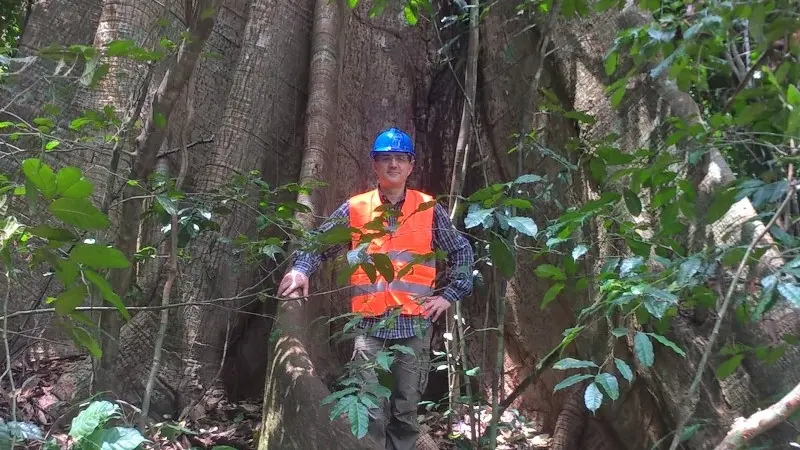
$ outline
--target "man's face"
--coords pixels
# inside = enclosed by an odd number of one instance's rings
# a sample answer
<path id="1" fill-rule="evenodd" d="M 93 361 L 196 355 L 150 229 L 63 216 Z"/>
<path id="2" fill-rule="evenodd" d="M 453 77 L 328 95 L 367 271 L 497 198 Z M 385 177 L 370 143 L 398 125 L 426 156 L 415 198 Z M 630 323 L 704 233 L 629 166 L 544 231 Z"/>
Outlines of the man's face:
<path id="1" fill-rule="evenodd" d="M 410 154 L 399 152 L 386 152 L 376 154 L 374 160 L 375 169 L 379 183 L 382 187 L 389 188 L 397 188 L 405 186 L 406 181 L 412 170 L 414 162 Z"/>

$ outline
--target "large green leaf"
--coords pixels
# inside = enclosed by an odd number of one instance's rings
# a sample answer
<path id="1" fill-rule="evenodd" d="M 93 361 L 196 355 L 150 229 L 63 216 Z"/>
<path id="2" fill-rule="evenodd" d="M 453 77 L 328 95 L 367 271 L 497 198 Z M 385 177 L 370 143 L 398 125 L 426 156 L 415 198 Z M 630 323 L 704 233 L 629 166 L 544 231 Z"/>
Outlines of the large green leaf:
<path id="1" fill-rule="evenodd" d="M 95 358 L 100 359 L 102 356 L 102 350 L 100 345 L 94 337 L 84 329 L 80 327 L 74 327 L 70 329 L 71 336 L 77 345 L 85 347 Z M 77 312 L 73 312 L 68 315 L 75 319 L 82 316 Z M 88 325 L 94 325 L 89 319 Z"/>
<path id="2" fill-rule="evenodd" d="M 627 381 L 631 382 L 633 378 L 633 373 L 629 365 L 624 361 L 618 358 L 615 358 L 615 364 L 622 377 L 626 379 Z"/>
<path id="3" fill-rule="evenodd" d="M 737 354 L 727 360 L 718 366 L 715 372 L 718 379 L 722 380 L 733 374 L 740 365 L 744 357 L 744 354 Z"/>
<path id="4" fill-rule="evenodd" d="M 634 339 L 634 349 L 637 358 L 644 367 L 651 367 L 654 362 L 654 353 L 652 343 L 647 335 L 642 332 L 636 332 Z"/>
<path id="5" fill-rule="evenodd" d="M 93 185 L 88 181 L 84 179 L 80 170 L 74 167 L 64 167 L 58 171 L 56 176 L 57 186 L 57 193 L 63 197 L 78 198 L 85 198 L 91 195 L 93 191 Z"/>
<path id="6" fill-rule="evenodd" d="M 797 284 L 791 283 L 778 283 L 777 288 L 778 292 L 797 307 L 800 308 L 800 288 Z"/>
<path id="7" fill-rule="evenodd" d="M 376 354 L 376 361 L 377 365 L 387 372 L 391 372 L 391 366 L 394 361 L 394 356 L 389 352 L 385 351 L 381 351 Z"/>
<path id="8" fill-rule="evenodd" d="M 322 405 L 329 403 L 342 398 L 348 395 L 353 394 L 359 390 L 355 387 L 349 387 L 344 389 L 336 391 L 330 394 L 324 398 L 321 402 Z"/>
<path id="9" fill-rule="evenodd" d="M 663 345 L 667 346 L 681 356 L 685 358 L 685 352 L 681 348 L 671 341 L 665 337 L 661 335 L 653 333 L 647 333 Z"/>
<path id="10" fill-rule="evenodd" d="M 471 204 L 464 222 L 465 229 L 473 228 L 477 226 L 482 225 L 486 228 L 490 227 L 492 223 L 491 216 L 495 208 L 482 208 L 477 204 Z"/>
<path id="11" fill-rule="evenodd" d="M 84 447 L 96 450 L 134 450 L 140 447 L 143 443 L 148 442 L 139 431 L 133 428 L 125 427 L 113 427 L 107 428 L 99 429 L 86 438 Z"/>
<path id="12" fill-rule="evenodd" d="M 619 399 L 619 385 L 617 380 L 615 376 L 609 373 L 604 372 L 596 375 L 595 379 L 595 383 L 601 386 L 608 396 L 613 400 Z"/>
<path id="13" fill-rule="evenodd" d="M 99 274 L 86 268 L 83 272 L 84 276 L 92 283 L 93 283 L 107 301 L 117 308 L 121 314 L 126 320 L 130 320 L 130 315 L 125 307 L 123 302 L 119 295 L 115 292 L 109 283 Z"/>
<path id="14" fill-rule="evenodd" d="M 373 264 L 377 270 L 384 278 L 388 282 L 392 282 L 395 276 L 394 272 L 394 268 L 390 259 L 386 254 L 382 253 L 375 253 L 370 255 L 372 259 Z"/>
<path id="15" fill-rule="evenodd" d="M 121 414 L 120 407 L 116 404 L 106 401 L 94 401 L 78 414 L 72 421 L 69 433 L 70 436 L 76 439 L 82 439 L 95 432 L 96 429 L 104 424 L 110 419 L 120 417 Z"/>
<path id="16" fill-rule="evenodd" d="M 494 236 L 490 242 L 490 252 L 493 264 L 497 267 L 501 274 L 507 278 L 512 277 L 515 271 L 515 259 L 510 249 L 504 239 Z"/>
<path id="17" fill-rule="evenodd" d="M 56 228 L 46 225 L 39 225 L 35 227 L 27 229 L 31 234 L 49 240 L 54 241 L 65 242 L 75 240 L 75 235 L 70 231 L 60 228 Z"/>
<path id="18" fill-rule="evenodd" d="M 585 405 L 590 411 L 594 412 L 598 410 L 602 404 L 603 396 L 596 383 L 590 383 L 587 387 L 584 393 L 584 401 Z"/>
<path id="19" fill-rule="evenodd" d="M 76 262 L 96 269 L 113 268 L 125 268 L 130 266 L 130 263 L 122 252 L 115 248 L 97 244 L 85 244 L 81 243 L 76 245 L 70 254 L 70 259 Z"/>
<path id="20" fill-rule="evenodd" d="M 553 364 L 553 369 L 560 370 L 564 370 L 580 368 L 594 368 L 598 367 L 594 362 L 590 361 L 583 360 L 579 360 L 572 358 L 565 358 Z"/>
<path id="21" fill-rule="evenodd" d="M 567 278 L 562 269 L 551 264 L 542 264 L 538 266 L 534 271 L 537 276 L 541 278 L 551 279 L 563 281 Z"/>
<path id="22" fill-rule="evenodd" d="M 508 217 L 508 224 L 514 228 L 519 232 L 532 237 L 535 237 L 538 231 L 538 228 L 534 221 L 530 218 L 526 217 L 515 216 L 517 217 Z"/>
<path id="23" fill-rule="evenodd" d="M 98 209 L 89 201 L 85 199 L 62 197 L 51 203 L 48 208 L 54 216 L 64 222 L 84 230 L 106 229 L 110 224 L 110 219 Z"/>
<path id="24" fill-rule="evenodd" d="M 357 402 L 350 403 L 348 409 L 348 417 L 351 423 L 351 432 L 359 439 L 363 437 L 367 434 L 368 426 L 368 409 L 363 403 L 355 401 Z"/>
<path id="25" fill-rule="evenodd" d="M 75 310 L 75 308 L 81 305 L 81 304 L 88 294 L 87 286 L 79 284 L 63 292 L 56 298 L 54 307 L 57 315 L 62 316 Z"/>
<path id="26" fill-rule="evenodd" d="M 542 300 L 541 305 L 541 309 L 543 309 L 558 296 L 559 293 L 564 289 L 565 285 L 563 282 L 557 282 L 550 287 L 545 293 Z"/>
<path id="27" fill-rule="evenodd" d="M 577 374 L 566 378 L 557 384 L 554 388 L 554 393 L 562 389 L 566 388 L 582 381 L 588 379 L 594 378 L 594 375 L 588 374 Z"/>
<path id="28" fill-rule="evenodd" d="M 47 198 L 52 198 L 56 193 L 57 188 L 56 181 L 56 177 L 51 167 L 37 159 L 31 158 L 23 161 L 22 166 L 23 172 L 28 180 Z"/>

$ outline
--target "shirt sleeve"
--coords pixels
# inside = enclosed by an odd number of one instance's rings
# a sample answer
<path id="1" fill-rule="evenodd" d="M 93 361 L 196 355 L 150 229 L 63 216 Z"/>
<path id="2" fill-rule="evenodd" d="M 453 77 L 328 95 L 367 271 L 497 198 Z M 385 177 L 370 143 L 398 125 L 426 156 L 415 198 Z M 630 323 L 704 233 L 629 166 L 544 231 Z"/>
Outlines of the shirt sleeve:
<path id="1" fill-rule="evenodd" d="M 473 287 L 473 278 L 472 274 L 474 258 L 473 251 L 469 241 L 454 227 L 444 207 L 437 203 L 435 207 L 434 214 L 433 247 L 446 252 L 449 261 L 448 270 L 445 276 L 445 285 L 442 296 L 450 302 L 456 302 L 471 294 Z"/>
<path id="2" fill-rule="evenodd" d="M 296 250 L 293 269 L 302 273 L 309 277 L 318 269 L 322 262 L 328 259 L 343 250 L 349 248 L 349 243 L 343 243 L 332 246 L 325 250 L 319 253 Z M 349 203 L 346 202 L 341 205 L 315 230 L 310 233 L 314 236 L 325 232 L 338 225 L 347 224 L 349 221 Z"/>

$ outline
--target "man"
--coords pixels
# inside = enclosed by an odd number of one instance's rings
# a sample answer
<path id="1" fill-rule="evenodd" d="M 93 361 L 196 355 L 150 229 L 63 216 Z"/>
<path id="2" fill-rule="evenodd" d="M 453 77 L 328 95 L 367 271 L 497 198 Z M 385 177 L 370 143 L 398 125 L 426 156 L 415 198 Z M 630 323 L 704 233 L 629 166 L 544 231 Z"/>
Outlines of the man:
<path id="1" fill-rule="evenodd" d="M 354 340 L 354 360 L 374 360 L 377 352 L 399 345 L 411 348 L 415 355 L 396 352 L 391 371 L 395 381 L 390 400 L 369 411 L 370 421 L 368 434 L 383 448 L 397 450 L 413 450 L 420 433 L 416 408 L 427 385 L 430 359 L 431 323 L 444 314 L 452 304 L 471 294 L 473 254 L 470 244 L 453 226 L 445 209 L 437 202 L 432 209 L 424 204 L 435 200 L 427 194 L 406 188 L 406 181 L 414 167 L 415 153 L 410 136 L 396 128 L 389 128 L 376 136 L 371 153 L 378 180 L 378 188 L 353 197 L 339 207 L 316 232 L 323 232 L 342 222 L 365 233 L 375 233 L 375 228 L 366 224 L 383 219 L 386 233 L 370 239 L 366 254 L 382 253 L 388 256 L 397 275 L 408 263 L 414 264 L 403 276 L 388 283 L 379 275 L 374 284 L 362 268 L 357 269 L 350 278 L 352 312 L 364 315 L 358 326 L 363 330 Z M 341 250 L 357 248 L 361 243 L 359 233 L 354 233 L 353 241 L 330 249 L 321 254 L 299 253 L 292 269 L 283 277 L 277 294 L 284 297 L 297 292 L 307 297 L 309 290 L 309 278 L 322 262 Z M 437 295 L 433 288 L 436 275 L 435 261 L 421 262 L 412 256 L 430 254 L 437 249 L 447 253 L 449 269 L 442 292 Z M 373 370 L 364 370 L 361 374 L 367 384 L 379 383 L 377 375 Z"/>

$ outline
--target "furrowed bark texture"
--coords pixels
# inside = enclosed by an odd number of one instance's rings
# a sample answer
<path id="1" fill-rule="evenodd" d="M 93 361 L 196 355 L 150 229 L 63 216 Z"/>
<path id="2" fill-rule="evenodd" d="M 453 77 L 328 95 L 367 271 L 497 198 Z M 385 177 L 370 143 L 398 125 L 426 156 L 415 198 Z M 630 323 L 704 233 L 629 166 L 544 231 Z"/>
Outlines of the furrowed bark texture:
<path id="1" fill-rule="evenodd" d="M 298 124 L 306 100 L 305 81 L 307 77 L 308 46 L 312 1 L 282 2 L 258 0 L 250 4 L 243 43 L 231 90 L 213 150 L 205 162 L 197 168 L 196 187 L 204 191 L 212 191 L 221 187 L 237 174 L 246 174 L 255 168 L 271 186 L 295 180 L 301 155 Z M 242 260 L 243 256 L 234 254 L 232 245 L 219 241 L 219 237 L 235 238 L 238 234 L 255 238 L 255 217 L 243 207 L 234 206 L 232 213 L 220 219 L 221 232 L 204 235 L 190 247 L 199 258 L 188 268 L 189 274 L 182 289 L 184 301 L 198 301 L 221 297 L 230 298 L 245 294 L 239 299 L 223 302 L 223 306 L 236 309 L 248 306 L 261 288 L 254 288 L 260 279 L 258 266 Z M 227 311 L 200 306 L 186 308 L 183 335 L 185 369 L 180 389 L 182 407 L 197 400 L 204 392 L 223 380 L 217 378 L 226 344 L 231 344 L 226 330 L 238 328 L 237 315 Z M 191 414 L 201 414 L 207 405 L 200 403 Z M 264 363 L 264 355 L 250 362 L 255 365 Z"/>

